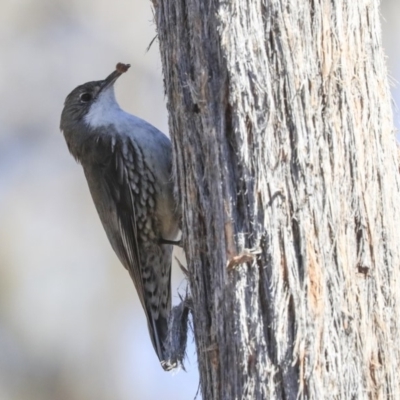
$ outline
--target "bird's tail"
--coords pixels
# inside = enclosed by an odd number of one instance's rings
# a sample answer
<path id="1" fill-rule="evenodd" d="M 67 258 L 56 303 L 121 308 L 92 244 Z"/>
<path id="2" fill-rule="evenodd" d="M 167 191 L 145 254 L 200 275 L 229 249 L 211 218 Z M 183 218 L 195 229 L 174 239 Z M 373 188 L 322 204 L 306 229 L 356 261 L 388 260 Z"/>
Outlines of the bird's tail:
<path id="1" fill-rule="evenodd" d="M 176 360 L 171 360 L 168 350 L 168 319 L 158 314 L 158 318 L 148 317 L 148 327 L 152 343 L 156 353 L 160 361 L 161 365 L 164 370 L 169 371 L 175 368 L 177 364 Z"/>
<path id="2" fill-rule="evenodd" d="M 141 255 L 141 266 L 142 264 L 140 289 L 138 290 L 147 319 L 149 333 L 155 351 L 164 370 L 169 370 L 175 367 L 170 361 L 168 352 L 169 346 L 168 339 L 168 331 L 169 317 L 171 310 L 171 268 L 172 246 L 160 246 L 158 244 L 147 244 Z"/>

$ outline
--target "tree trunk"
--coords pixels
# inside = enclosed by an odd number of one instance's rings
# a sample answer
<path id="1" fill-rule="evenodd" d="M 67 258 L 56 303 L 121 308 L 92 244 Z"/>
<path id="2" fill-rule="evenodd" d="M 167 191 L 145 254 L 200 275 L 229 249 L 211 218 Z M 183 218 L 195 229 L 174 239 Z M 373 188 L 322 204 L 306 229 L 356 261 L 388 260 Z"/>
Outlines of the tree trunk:
<path id="1" fill-rule="evenodd" d="M 177 193 L 183 213 L 183 234 L 193 305 L 194 333 L 196 341 L 203 399 L 384 399 L 400 397 L 399 377 L 400 359 L 398 340 L 400 336 L 399 267 L 400 218 L 396 206 L 400 204 L 398 168 L 385 63 L 381 40 L 378 0 L 333 0 L 153 0 L 158 31 L 168 105 L 170 132 L 173 143 Z"/>

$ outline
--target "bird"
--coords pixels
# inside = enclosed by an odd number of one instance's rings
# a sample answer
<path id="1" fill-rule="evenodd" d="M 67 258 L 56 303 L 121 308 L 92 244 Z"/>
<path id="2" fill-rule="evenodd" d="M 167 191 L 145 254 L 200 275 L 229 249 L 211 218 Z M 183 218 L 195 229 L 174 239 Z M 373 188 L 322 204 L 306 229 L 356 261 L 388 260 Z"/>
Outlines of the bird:
<path id="1" fill-rule="evenodd" d="M 75 88 L 66 98 L 61 115 L 60 127 L 70 153 L 82 165 L 92 198 L 111 246 L 122 264 L 128 271 L 132 279 L 145 314 L 152 344 L 162 366 L 166 371 L 176 367 L 167 356 L 168 317 L 171 309 L 171 267 L 173 246 L 180 231 L 180 218 L 173 192 L 172 167 L 172 148 L 170 138 L 146 121 L 122 110 L 115 97 L 114 84 L 118 78 L 128 70 L 131 65 L 118 63 L 115 70 L 103 80 L 87 82 Z"/>

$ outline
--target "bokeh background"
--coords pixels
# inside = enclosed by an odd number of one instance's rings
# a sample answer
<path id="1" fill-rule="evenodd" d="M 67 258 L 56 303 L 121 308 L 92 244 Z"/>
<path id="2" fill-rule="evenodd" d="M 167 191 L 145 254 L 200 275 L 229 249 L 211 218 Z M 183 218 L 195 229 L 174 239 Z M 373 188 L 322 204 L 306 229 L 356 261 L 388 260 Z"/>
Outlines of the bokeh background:
<path id="1" fill-rule="evenodd" d="M 77 85 L 90 80 L 104 79 L 119 61 L 132 63 L 132 68 L 117 83 L 117 96 L 123 108 L 149 121 L 165 133 L 168 129 L 157 42 L 147 53 L 147 47 L 155 35 L 150 0 L 1 0 L 0 7 L 0 400 L 154 400 L 163 399 L 172 400 L 195 399 L 198 388 L 198 378 L 193 338 L 189 338 L 187 372 L 165 373 L 160 367 L 148 337 L 145 319 L 129 277 L 112 252 L 95 211 L 81 169 L 70 156 L 58 127 L 60 114 L 65 96 Z M 383 0 L 381 9 L 384 39 L 392 85 L 396 125 L 400 127 L 400 120 L 395 103 L 400 104 L 400 91 L 396 81 L 400 76 L 400 0 Z M 185 292 L 185 281 L 176 267 L 173 274 L 173 302 L 178 303 L 178 293 Z"/>

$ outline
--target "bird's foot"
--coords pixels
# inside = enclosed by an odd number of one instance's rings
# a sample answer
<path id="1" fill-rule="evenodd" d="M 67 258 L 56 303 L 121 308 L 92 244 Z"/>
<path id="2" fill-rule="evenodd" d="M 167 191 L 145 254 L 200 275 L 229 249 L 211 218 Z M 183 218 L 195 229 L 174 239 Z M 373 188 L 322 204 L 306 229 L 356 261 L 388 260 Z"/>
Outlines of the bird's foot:
<path id="1" fill-rule="evenodd" d="M 176 241 L 160 238 L 159 240 L 159 244 L 174 245 L 179 247 L 183 247 L 182 245 L 182 241 L 181 239 Z"/>

